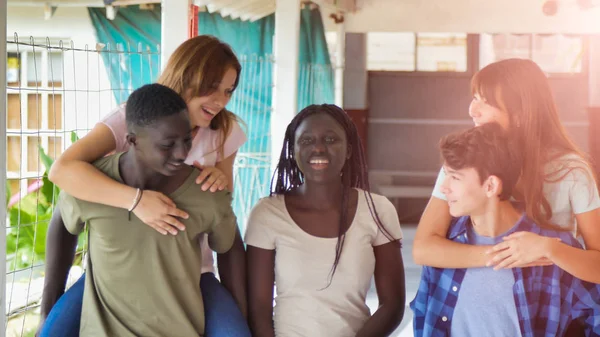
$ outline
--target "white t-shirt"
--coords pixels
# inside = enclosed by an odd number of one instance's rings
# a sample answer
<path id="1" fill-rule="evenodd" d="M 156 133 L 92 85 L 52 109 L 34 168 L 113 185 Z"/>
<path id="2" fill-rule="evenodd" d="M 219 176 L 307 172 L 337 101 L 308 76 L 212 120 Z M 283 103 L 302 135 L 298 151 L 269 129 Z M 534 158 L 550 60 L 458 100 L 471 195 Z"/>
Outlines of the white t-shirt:
<path id="1" fill-rule="evenodd" d="M 212 166 L 236 152 L 245 142 L 247 138 L 240 126 L 237 122 L 232 125 L 230 133 L 225 141 L 223 148 L 223 159 L 216 150 L 219 146 L 220 138 L 219 130 L 213 130 L 209 128 L 200 128 L 193 140 L 191 148 L 185 161 L 186 164 L 193 165 L 193 161 L 198 161 L 201 165 Z M 100 122 L 111 129 L 116 142 L 116 152 L 122 152 L 127 151 L 128 147 L 126 140 L 127 130 L 125 110 L 125 104 L 121 104 Z M 215 272 L 213 255 L 212 250 L 208 247 L 207 235 L 201 235 L 200 239 L 200 243 L 202 250 L 202 273 L 207 272 Z"/>
<path id="2" fill-rule="evenodd" d="M 370 212 L 364 192 L 360 190 L 355 218 L 347 232 L 339 263 L 331 284 L 327 287 L 335 256 L 337 238 L 322 238 L 310 235 L 299 227 L 293 220 L 288 212 L 282 194 L 261 199 L 253 209 L 249 217 L 245 240 L 248 245 L 264 249 L 275 250 L 275 278 L 277 295 L 275 299 L 274 318 L 276 337 L 334 336 L 339 337 L 354 336 L 370 317 L 370 311 L 365 301 L 375 269 L 375 259 L 373 246 L 382 245 L 390 241 L 377 226 Z M 381 195 L 372 194 L 375 207 L 378 215 L 389 234 L 396 239 L 402 239 L 402 234 L 396 209 L 390 201 Z"/>
<path id="3" fill-rule="evenodd" d="M 555 182 L 550 176 L 550 181 L 546 181 L 543 188 L 544 194 L 549 203 L 552 210 L 552 215 L 551 222 L 567 230 L 572 230 L 574 235 L 577 235 L 577 224 L 575 215 L 591 211 L 600 207 L 600 199 L 597 186 L 594 180 L 592 171 L 579 155 L 575 154 L 567 154 L 547 164 L 546 169 L 547 174 L 553 173 L 558 169 L 562 169 L 556 174 L 556 178 L 561 177 L 567 169 L 573 169 L 560 180 Z M 445 196 L 441 191 L 441 185 L 445 178 L 445 174 L 442 169 L 439 174 L 433 191 L 432 196 L 443 200 L 447 200 Z"/>

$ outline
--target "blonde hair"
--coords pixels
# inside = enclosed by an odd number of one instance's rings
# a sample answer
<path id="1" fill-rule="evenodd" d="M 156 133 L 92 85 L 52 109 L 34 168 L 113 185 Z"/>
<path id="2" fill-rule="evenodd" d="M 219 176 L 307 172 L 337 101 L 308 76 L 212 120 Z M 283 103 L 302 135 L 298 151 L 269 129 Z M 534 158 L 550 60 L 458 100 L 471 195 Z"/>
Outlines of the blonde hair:
<path id="1" fill-rule="evenodd" d="M 237 75 L 233 89 L 237 88 L 241 71 L 241 65 L 230 46 L 215 37 L 208 35 L 200 35 L 184 42 L 173 52 L 157 82 L 171 88 L 185 98 L 209 95 L 216 90 L 215 84 L 220 82 L 228 69 L 232 68 L 236 71 Z M 223 158 L 224 144 L 232 129 L 233 125 L 238 119 L 236 115 L 225 108 L 212 119 L 209 127 L 213 130 L 219 130 L 219 145 L 216 150 Z"/>
<path id="2" fill-rule="evenodd" d="M 553 211 L 543 192 L 544 183 L 560 181 L 575 168 L 592 175 L 591 179 L 596 180 L 590 160 L 569 137 L 559 118 L 558 111 L 553 94 L 545 74 L 534 61 L 523 59 L 507 59 L 487 65 L 473 76 L 471 83 L 471 94 L 479 94 L 489 104 L 508 113 L 510 120 L 509 132 L 514 137 L 522 153 L 523 161 L 522 174 L 516 190 L 525 202 L 526 213 L 541 226 L 556 228 L 551 222 Z M 575 154 L 579 159 L 572 158 L 556 160 L 568 154 Z M 550 162 L 559 164 L 551 166 L 547 166 Z M 590 188 L 598 188 L 594 185 Z"/>

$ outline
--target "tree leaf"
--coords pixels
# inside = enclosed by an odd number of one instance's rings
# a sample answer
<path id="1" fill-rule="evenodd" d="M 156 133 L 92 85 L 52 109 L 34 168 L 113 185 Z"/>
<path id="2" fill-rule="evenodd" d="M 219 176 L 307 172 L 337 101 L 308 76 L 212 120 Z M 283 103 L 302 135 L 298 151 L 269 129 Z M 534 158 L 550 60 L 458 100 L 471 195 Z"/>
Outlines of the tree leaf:
<path id="1" fill-rule="evenodd" d="M 7 180 L 5 183 L 6 191 L 6 205 L 4 206 L 8 206 L 9 201 L 12 196 L 12 192 L 10 186 L 10 185 Z"/>
<path id="2" fill-rule="evenodd" d="M 34 250 L 36 254 L 39 259 L 45 260 L 46 242 L 47 231 L 52 214 L 48 214 L 42 215 L 38 217 L 38 223 L 36 224 L 35 235 Z"/>
<path id="3" fill-rule="evenodd" d="M 58 187 L 52 182 L 49 180 L 47 175 L 46 172 L 42 178 L 42 180 L 43 184 L 40 191 L 43 196 L 45 200 L 49 205 L 54 204 L 57 202 L 57 198 L 60 191 Z"/>
<path id="4" fill-rule="evenodd" d="M 41 145 L 39 145 L 39 154 L 40 158 L 46 169 L 46 171 L 47 173 L 50 169 L 54 161 L 52 158 L 47 155 L 45 151 Z"/>
<path id="5" fill-rule="evenodd" d="M 9 219 L 10 223 L 10 227 L 20 227 L 20 225 L 24 224 L 28 224 L 32 223 L 32 218 L 31 214 L 26 211 L 22 208 L 16 207 L 11 207 L 10 212 Z"/>
<path id="6" fill-rule="evenodd" d="M 33 216 L 39 211 L 37 210 L 41 210 L 46 211 L 48 205 L 45 202 L 47 201 L 42 198 L 39 198 L 38 192 L 33 192 L 35 193 L 30 193 L 21 198 L 18 202 L 14 204 L 11 208 L 17 208 Z"/>
<path id="7" fill-rule="evenodd" d="M 75 143 L 75 142 L 80 139 L 79 138 L 76 132 L 74 131 L 72 131 L 71 134 L 71 143 Z"/>

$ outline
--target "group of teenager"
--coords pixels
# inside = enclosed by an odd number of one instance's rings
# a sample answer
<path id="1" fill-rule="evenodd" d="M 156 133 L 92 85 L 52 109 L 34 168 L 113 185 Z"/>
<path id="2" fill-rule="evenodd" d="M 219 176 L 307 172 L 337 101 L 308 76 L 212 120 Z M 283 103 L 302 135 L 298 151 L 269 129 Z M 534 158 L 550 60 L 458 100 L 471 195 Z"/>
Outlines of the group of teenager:
<path id="1" fill-rule="evenodd" d="M 212 36 L 199 36 L 182 43 L 172 55 L 157 82 L 135 90 L 128 99 L 67 150 L 55 162 L 48 177 L 62 189 L 47 235 L 46 272 L 38 336 L 196 336 L 219 337 L 390 336 L 402 321 L 406 304 L 404 269 L 401 252 L 402 233 L 396 209 L 385 197 L 371 193 L 365 156 L 357 130 L 345 111 L 334 105 L 310 105 L 298 113 L 287 127 L 281 155 L 272 179 L 270 194 L 253 206 L 243 241 L 232 209 L 233 167 L 237 151 L 247 139 L 236 115 L 225 109 L 240 80 L 241 65 L 229 46 Z M 412 303 L 414 336 L 600 336 L 600 199 L 593 165 L 570 139 L 561 123 L 547 78 L 534 61 L 511 59 L 489 64 L 474 75 L 471 87 L 473 98 L 468 111 L 476 127 L 443 137 L 439 144 L 441 170 L 431 198 L 418 226 L 413 249 L 415 262 L 424 266 L 418 291 Z M 64 292 L 79 234 L 87 227 L 88 247 L 85 274 Z M 373 314 L 365 302 L 373 279 L 379 303 Z"/>

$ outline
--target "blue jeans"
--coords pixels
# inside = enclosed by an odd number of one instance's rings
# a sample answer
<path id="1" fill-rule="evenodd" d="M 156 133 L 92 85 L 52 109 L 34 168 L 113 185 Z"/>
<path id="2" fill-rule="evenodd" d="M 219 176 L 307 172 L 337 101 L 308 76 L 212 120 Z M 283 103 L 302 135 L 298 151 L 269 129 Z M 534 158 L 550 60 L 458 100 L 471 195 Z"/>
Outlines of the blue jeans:
<path id="1" fill-rule="evenodd" d="M 200 285 L 205 308 L 205 337 L 250 337 L 251 335 L 248 325 L 231 294 L 222 286 L 213 273 L 202 273 Z M 65 292 L 53 307 L 47 318 L 41 331 L 39 337 L 78 337 L 79 333 L 85 278 L 85 273 L 74 285 Z"/>

